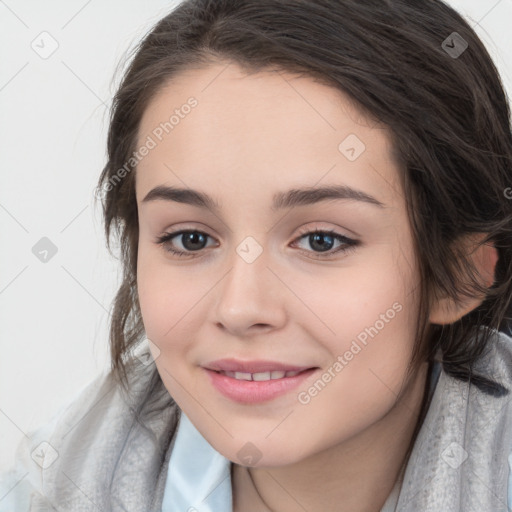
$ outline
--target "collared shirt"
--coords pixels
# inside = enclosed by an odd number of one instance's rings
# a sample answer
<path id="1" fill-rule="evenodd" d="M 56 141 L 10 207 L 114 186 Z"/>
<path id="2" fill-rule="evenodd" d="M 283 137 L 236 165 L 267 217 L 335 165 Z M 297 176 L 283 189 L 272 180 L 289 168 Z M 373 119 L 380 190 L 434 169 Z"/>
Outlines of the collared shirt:
<path id="1" fill-rule="evenodd" d="M 176 440 L 170 458 L 165 491 L 162 506 L 162 512 L 232 512 L 231 461 L 215 450 L 195 427 L 185 413 L 181 411 Z"/>

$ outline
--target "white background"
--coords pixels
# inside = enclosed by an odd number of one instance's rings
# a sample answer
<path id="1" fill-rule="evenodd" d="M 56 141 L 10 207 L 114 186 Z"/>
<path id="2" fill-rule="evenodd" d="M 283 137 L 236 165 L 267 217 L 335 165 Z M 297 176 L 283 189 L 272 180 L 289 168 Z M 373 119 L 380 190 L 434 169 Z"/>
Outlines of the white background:
<path id="1" fill-rule="evenodd" d="M 0 46 L 2 53 L 0 76 L 1 141 L 0 222 L 1 235 L 0 270 L 0 472 L 12 466 L 15 446 L 27 432 L 48 420 L 102 370 L 108 368 L 108 313 L 118 282 L 120 264 L 106 251 L 99 205 L 94 209 L 93 188 L 105 163 L 109 107 L 124 64 L 123 58 L 154 23 L 172 9 L 176 2 L 157 0 L 64 1 L 0 0 Z M 512 92 L 512 0 L 450 0 L 449 4 L 465 15 L 487 46 L 497 65 L 510 96 Z M 43 60 L 30 46 L 46 30 L 58 42 L 58 49 L 48 58 Z M 43 237 L 48 237 L 57 247 L 57 253 L 45 264 L 35 257 L 31 248 Z"/>

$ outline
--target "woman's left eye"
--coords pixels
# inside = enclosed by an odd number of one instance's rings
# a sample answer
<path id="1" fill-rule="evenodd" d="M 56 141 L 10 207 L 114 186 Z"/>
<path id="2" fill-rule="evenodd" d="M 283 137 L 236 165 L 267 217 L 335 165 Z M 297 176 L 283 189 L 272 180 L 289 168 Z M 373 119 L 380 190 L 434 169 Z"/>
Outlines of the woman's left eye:
<path id="1" fill-rule="evenodd" d="M 295 240 L 299 240 L 306 238 L 307 243 L 312 247 L 320 248 L 320 253 L 315 253 L 321 258 L 331 256 L 336 253 L 345 252 L 355 249 L 360 243 L 359 241 L 352 239 L 340 234 L 333 230 L 317 230 L 305 232 Z M 336 240 L 341 244 L 337 248 L 332 250 Z M 325 256 L 321 253 L 326 253 Z"/>
<path id="2" fill-rule="evenodd" d="M 340 234 L 333 230 L 315 230 L 305 232 L 295 239 L 294 244 L 298 240 L 306 239 L 307 243 L 315 250 L 311 251 L 305 250 L 305 252 L 314 253 L 318 255 L 314 258 L 324 258 L 340 252 L 346 252 L 353 249 L 360 244 L 360 242 Z M 179 257 L 186 256 L 190 256 L 195 257 L 194 252 L 198 252 L 205 248 L 205 243 L 207 238 L 211 238 L 208 234 L 195 230 L 181 230 L 175 232 L 165 233 L 161 236 L 157 237 L 156 243 L 162 245 L 166 251 Z M 182 245 L 182 249 L 174 247 L 172 242 L 174 238 L 178 237 L 181 236 L 178 240 Z M 341 244 L 333 250 L 336 240 Z M 319 249 L 318 253 L 315 249 Z"/>

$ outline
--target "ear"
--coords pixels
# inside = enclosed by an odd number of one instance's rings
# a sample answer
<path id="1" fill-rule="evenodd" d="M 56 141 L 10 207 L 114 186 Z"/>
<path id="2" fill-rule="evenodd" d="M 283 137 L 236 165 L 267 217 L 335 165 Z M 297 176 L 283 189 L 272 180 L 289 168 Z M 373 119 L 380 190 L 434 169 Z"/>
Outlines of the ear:
<path id="1" fill-rule="evenodd" d="M 494 244 L 481 244 L 486 234 L 481 234 L 473 235 L 467 235 L 461 242 L 465 247 L 466 252 L 468 253 L 481 279 L 481 284 L 488 288 L 494 283 L 495 267 L 499 256 Z M 480 306 L 486 296 L 464 296 L 458 304 L 450 297 L 444 297 L 437 299 L 431 307 L 429 319 L 430 323 L 437 324 L 450 324 L 455 322 L 465 315 Z"/>

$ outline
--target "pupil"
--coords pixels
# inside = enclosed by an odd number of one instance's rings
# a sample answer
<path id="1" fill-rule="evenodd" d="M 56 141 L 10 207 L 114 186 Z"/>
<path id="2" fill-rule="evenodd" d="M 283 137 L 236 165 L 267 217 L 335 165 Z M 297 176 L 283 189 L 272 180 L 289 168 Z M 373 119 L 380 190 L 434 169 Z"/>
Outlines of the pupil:
<path id="1" fill-rule="evenodd" d="M 186 233 L 182 235 L 182 242 L 185 248 L 189 250 L 201 249 L 201 246 L 204 242 L 204 236 L 200 233 L 193 232 L 191 233 Z M 195 247 L 194 244 L 199 244 L 199 247 Z M 187 242 L 192 242 L 190 243 Z"/>
<path id="2" fill-rule="evenodd" d="M 316 243 L 318 249 L 319 247 L 320 251 L 326 251 L 331 249 L 333 244 L 333 236 L 324 234 L 313 234 L 315 235 L 310 235 L 310 243 L 313 248 L 315 248 Z M 326 238 L 331 240 L 327 244 L 328 247 L 326 247 L 325 238 L 326 240 Z"/>

